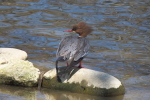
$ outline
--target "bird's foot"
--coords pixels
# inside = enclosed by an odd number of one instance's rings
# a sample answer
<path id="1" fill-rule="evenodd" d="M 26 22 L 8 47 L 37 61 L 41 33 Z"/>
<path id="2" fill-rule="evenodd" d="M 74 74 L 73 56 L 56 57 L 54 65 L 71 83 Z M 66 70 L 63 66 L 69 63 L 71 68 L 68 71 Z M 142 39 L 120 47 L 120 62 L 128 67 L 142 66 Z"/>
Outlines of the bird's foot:
<path id="1" fill-rule="evenodd" d="M 80 68 L 84 68 L 87 69 L 85 67 L 79 66 L 73 66 L 76 67 Z"/>
<path id="2" fill-rule="evenodd" d="M 86 67 L 78 66 L 78 68 L 82 68 L 86 69 Z"/>

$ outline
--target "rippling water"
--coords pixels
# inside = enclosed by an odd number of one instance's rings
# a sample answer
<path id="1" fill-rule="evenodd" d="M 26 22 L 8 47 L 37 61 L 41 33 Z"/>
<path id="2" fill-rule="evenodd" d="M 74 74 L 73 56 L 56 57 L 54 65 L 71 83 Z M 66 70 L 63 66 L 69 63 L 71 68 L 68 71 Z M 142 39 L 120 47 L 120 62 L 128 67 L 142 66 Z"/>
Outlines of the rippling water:
<path id="1" fill-rule="evenodd" d="M 75 34 L 63 32 L 63 30 L 70 29 L 72 25 L 82 21 L 87 23 L 92 26 L 94 30 L 92 34 L 87 37 L 90 41 L 91 47 L 89 54 L 84 61 L 84 66 L 91 69 L 96 70 L 102 71 L 110 74 L 120 79 L 126 88 L 126 93 L 124 96 L 124 100 L 138 100 L 136 99 L 148 100 L 150 97 L 150 32 L 150 0 L 0 0 L 0 47 L 12 47 L 24 50 L 28 53 L 28 60 L 32 61 L 35 65 L 41 69 L 50 68 L 55 68 L 54 63 L 56 59 L 55 55 L 58 44 L 61 38 L 65 36 Z M 37 99 L 40 99 L 41 94 L 37 94 Z M 13 98 L 12 94 L 6 93 Z M 2 93 L 0 96 L 4 96 Z M 17 95 L 19 99 L 21 97 Z M 44 98 L 40 100 L 46 100 Z"/>

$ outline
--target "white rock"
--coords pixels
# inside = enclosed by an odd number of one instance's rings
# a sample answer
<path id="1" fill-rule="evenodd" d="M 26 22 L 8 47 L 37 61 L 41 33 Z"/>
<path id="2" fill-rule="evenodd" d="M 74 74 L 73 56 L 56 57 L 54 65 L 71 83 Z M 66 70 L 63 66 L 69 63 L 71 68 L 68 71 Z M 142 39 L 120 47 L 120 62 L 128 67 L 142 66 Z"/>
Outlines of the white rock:
<path id="1" fill-rule="evenodd" d="M 81 68 L 83 69 L 79 69 L 77 72 L 76 71 L 70 79 L 70 76 L 69 75 L 65 73 L 63 74 L 61 74 L 60 78 L 63 83 L 70 83 L 70 84 L 74 83 L 78 83 L 82 85 L 95 88 L 95 87 L 100 88 L 110 89 L 111 88 L 118 88 L 122 85 L 120 81 L 116 78 L 113 76 L 103 72 L 91 70 L 92 69 L 87 69 Z M 45 73 L 44 77 L 47 79 L 51 79 L 55 77 L 56 77 L 56 69 L 53 69 L 51 70 L 46 73 Z"/>
<path id="2" fill-rule="evenodd" d="M 27 53 L 25 51 L 13 48 L 0 48 L 0 64 L 4 64 L 9 62 L 13 62 L 19 60 L 25 60 L 27 57 Z"/>
<path id="3" fill-rule="evenodd" d="M 125 93 L 125 89 L 121 82 L 116 78 L 113 76 L 103 72 L 91 70 L 92 69 L 83 69 L 85 68 L 80 69 L 76 67 L 68 68 L 70 69 L 66 71 L 66 67 L 61 67 L 59 68 L 58 79 L 56 76 L 56 69 L 53 69 L 49 71 L 44 74 L 42 86 L 48 88 L 52 89 L 56 89 L 68 91 L 81 93 L 93 95 L 104 96 L 113 96 L 122 95 Z"/>
<path id="4" fill-rule="evenodd" d="M 31 62 L 22 60 L 17 60 L 17 61 L 5 64 L 0 65 L 0 83 L 9 84 L 15 85 L 28 86 L 33 86 L 37 85 L 40 73 L 39 69 L 35 68 Z"/>
<path id="5" fill-rule="evenodd" d="M 103 72 L 96 71 L 88 69 L 83 69 L 83 68 L 79 70 L 67 81 L 67 80 L 63 82 L 68 83 L 66 82 L 73 83 L 78 83 L 82 84 L 82 82 L 83 80 L 87 82 L 87 86 L 93 86 L 93 88 L 97 87 L 98 88 L 104 88 L 108 89 L 113 88 L 120 88 L 118 87 L 122 85 L 120 81 L 116 78 L 115 77 L 110 75 Z"/>

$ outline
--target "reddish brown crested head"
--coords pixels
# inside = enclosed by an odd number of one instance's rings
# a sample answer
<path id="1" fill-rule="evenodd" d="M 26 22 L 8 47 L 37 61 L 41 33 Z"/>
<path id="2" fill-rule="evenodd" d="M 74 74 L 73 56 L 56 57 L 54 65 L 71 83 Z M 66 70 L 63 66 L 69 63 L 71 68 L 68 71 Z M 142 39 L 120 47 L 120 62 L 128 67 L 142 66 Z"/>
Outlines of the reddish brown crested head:
<path id="1" fill-rule="evenodd" d="M 93 31 L 93 29 L 84 22 L 81 22 L 77 24 L 73 26 L 74 27 L 70 30 L 65 30 L 65 32 L 74 32 L 78 33 L 80 37 L 85 37 Z"/>
<path id="2" fill-rule="evenodd" d="M 81 22 L 73 26 L 72 31 L 73 31 L 79 34 L 80 37 L 85 37 L 92 32 L 93 29 L 84 22 Z"/>

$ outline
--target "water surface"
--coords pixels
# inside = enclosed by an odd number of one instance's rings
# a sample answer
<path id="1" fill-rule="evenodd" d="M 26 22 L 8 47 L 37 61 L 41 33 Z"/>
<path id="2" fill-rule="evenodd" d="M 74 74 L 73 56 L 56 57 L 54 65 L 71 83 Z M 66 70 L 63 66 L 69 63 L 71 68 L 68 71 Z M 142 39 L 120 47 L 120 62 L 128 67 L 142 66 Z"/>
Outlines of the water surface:
<path id="1" fill-rule="evenodd" d="M 0 0 L 0 47 L 11 47 L 21 49 L 28 53 L 28 60 L 34 63 L 36 67 L 40 68 L 40 70 L 47 70 L 55 67 L 55 62 L 56 58 L 55 55 L 58 44 L 61 38 L 68 35 L 72 35 L 75 33 L 69 33 L 63 32 L 63 30 L 70 29 L 72 25 L 82 21 L 87 23 L 92 26 L 94 30 L 92 34 L 87 37 L 90 41 L 91 47 L 89 54 L 83 62 L 84 66 L 91 69 L 100 71 L 108 73 L 116 77 L 121 80 L 124 85 L 126 89 L 126 94 L 123 96 L 118 98 L 118 100 L 147 100 L 150 98 L 150 34 L 150 0 Z M 35 89 L 34 99 L 43 100 L 52 100 L 47 98 L 51 96 L 57 97 L 56 100 L 60 100 L 60 98 L 65 96 L 58 95 L 63 91 L 53 91 L 56 93 L 47 92 L 43 93 Z M 27 97 L 18 95 L 13 93 L 11 88 L 10 93 L 1 91 L 0 96 L 4 98 L 1 100 L 24 100 L 29 98 Z M 80 96 L 76 93 L 72 94 L 63 94 L 70 100 L 80 100 L 80 98 L 87 97 L 91 100 L 98 100 L 95 98 L 101 98 L 99 97 L 88 96 L 84 95 Z M 115 97 L 107 99 L 110 100 L 117 100 Z M 18 92 L 27 88 L 19 88 Z M 1 90 L 7 90 L 8 85 L 4 88 Z M 29 93 L 25 91 L 25 95 L 29 95 Z M 43 96 L 43 94 L 49 96 L 47 97 Z M 72 95 L 69 99 L 68 95 Z M 105 100 L 108 98 L 104 98 Z"/>

